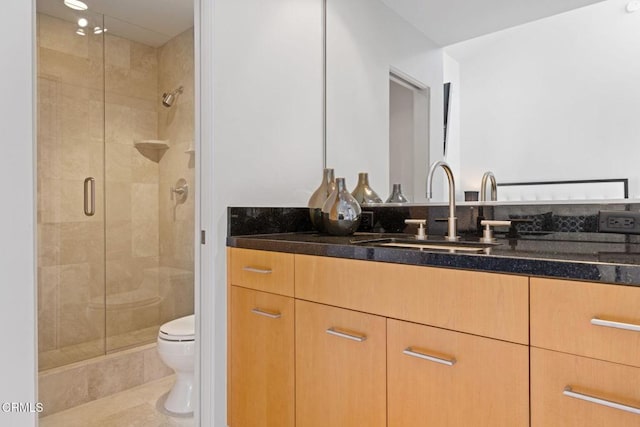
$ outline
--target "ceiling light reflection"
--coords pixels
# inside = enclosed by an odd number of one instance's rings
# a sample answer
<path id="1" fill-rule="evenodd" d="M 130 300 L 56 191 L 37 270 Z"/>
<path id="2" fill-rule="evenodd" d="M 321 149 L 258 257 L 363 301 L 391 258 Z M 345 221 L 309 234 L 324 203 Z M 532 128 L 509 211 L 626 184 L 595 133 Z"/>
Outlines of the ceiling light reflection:
<path id="1" fill-rule="evenodd" d="M 64 4 L 68 7 L 75 10 L 87 10 L 88 6 L 83 2 L 79 0 L 64 0 Z"/>

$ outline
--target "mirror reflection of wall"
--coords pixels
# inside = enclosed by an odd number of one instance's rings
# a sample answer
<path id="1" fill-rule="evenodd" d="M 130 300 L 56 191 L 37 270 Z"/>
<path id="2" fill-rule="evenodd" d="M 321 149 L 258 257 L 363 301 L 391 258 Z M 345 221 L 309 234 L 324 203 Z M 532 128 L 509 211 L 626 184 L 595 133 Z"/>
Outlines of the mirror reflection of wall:
<path id="1" fill-rule="evenodd" d="M 640 123 L 640 15 L 625 12 L 626 0 L 609 0 L 447 47 L 445 51 L 458 65 L 460 72 L 460 98 L 461 189 L 475 189 L 484 170 L 493 170 L 499 182 L 623 178 L 630 178 L 630 198 L 640 197 L 640 174 L 638 170 Z"/>
<path id="2" fill-rule="evenodd" d="M 440 48 L 378 0 L 327 0 L 327 59 L 327 167 L 335 168 L 336 176 L 345 176 L 349 188 L 353 188 L 357 182 L 358 172 L 368 172 L 370 185 L 385 200 L 390 193 L 392 184 L 399 179 L 406 180 L 390 171 L 390 71 L 422 90 L 422 95 L 415 97 L 415 102 L 420 104 L 416 112 L 430 116 L 430 120 L 422 118 L 414 121 L 415 141 L 422 141 L 413 147 L 412 159 L 414 171 L 411 181 L 400 182 L 405 191 L 411 188 L 414 195 L 413 201 L 425 201 L 425 180 L 429 159 L 440 159 L 443 153 L 429 156 L 427 141 L 442 141 L 442 126 L 429 126 L 429 121 L 442 123 L 442 56 Z"/>
<path id="3" fill-rule="evenodd" d="M 640 12 L 629 13 L 625 10 L 628 0 L 558 2 L 551 5 L 530 5 L 522 15 L 504 6 L 504 10 L 489 10 L 482 13 L 496 15 L 482 20 L 484 26 L 472 24 L 465 11 L 453 15 L 445 3 L 392 0 L 350 1 L 327 0 L 327 163 L 352 186 L 359 171 L 369 172 L 371 186 L 383 196 L 395 175 L 388 168 L 394 148 L 387 149 L 390 122 L 384 119 L 391 103 L 388 71 L 396 68 L 430 87 L 429 147 L 417 148 L 413 155 L 425 168 L 414 168 L 414 202 L 424 202 L 424 182 L 428 163 L 442 158 L 442 82 L 452 82 L 451 107 L 446 160 L 454 170 L 459 201 L 465 190 L 479 190 L 482 173 L 493 170 L 499 182 L 629 178 L 630 198 L 640 198 L 640 177 L 635 162 L 640 131 L 640 87 L 635 80 L 640 73 Z M 444 178 L 436 174 L 442 185 L 435 184 L 434 201 L 445 201 Z M 439 37 L 429 31 L 438 31 L 438 19 L 448 23 L 447 37 Z M 433 7 L 432 20 L 430 27 L 420 22 Z"/>

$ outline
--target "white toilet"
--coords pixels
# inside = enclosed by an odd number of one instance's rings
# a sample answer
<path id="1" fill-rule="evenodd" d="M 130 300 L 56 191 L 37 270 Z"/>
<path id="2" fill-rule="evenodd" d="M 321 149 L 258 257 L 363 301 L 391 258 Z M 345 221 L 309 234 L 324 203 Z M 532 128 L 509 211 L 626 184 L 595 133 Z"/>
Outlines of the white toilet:
<path id="1" fill-rule="evenodd" d="M 176 372 L 176 381 L 164 404 L 165 409 L 175 414 L 185 414 L 193 412 L 193 400 L 195 353 L 195 324 L 194 315 L 189 315 L 163 324 L 160 328 L 157 341 L 158 352 L 162 361 Z"/>

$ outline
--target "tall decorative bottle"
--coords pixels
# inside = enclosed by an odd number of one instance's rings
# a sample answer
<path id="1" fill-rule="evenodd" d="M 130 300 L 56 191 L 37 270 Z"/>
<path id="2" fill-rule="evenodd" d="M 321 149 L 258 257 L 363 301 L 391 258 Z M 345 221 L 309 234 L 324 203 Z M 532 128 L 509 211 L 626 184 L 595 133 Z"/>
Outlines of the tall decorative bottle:
<path id="1" fill-rule="evenodd" d="M 346 187 L 344 178 L 335 178 L 336 185 L 334 190 L 326 201 L 322 209 L 322 216 L 324 227 L 329 234 L 342 236 L 353 234 L 357 229 L 360 223 L 361 217 L 361 207 L 354 197 L 349 193 Z"/>
<path id="2" fill-rule="evenodd" d="M 351 193 L 359 204 L 378 203 L 382 203 L 382 200 L 373 189 L 369 186 L 368 177 L 368 173 L 362 172 L 358 174 L 359 176 L 358 183 L 354 190 Z"/>
<path id="3" fill-rule="evenodd" d="M 317 231 L 321 232 L 325 231 L 322 219 L 322 207 L 329 196 L 335 188 L 334 169 L 328 168 L 323 169 L 323 175 L 321 184 L 314 192 L 309 200 L 308 205 L 311 221 L 313 226 Z"/>

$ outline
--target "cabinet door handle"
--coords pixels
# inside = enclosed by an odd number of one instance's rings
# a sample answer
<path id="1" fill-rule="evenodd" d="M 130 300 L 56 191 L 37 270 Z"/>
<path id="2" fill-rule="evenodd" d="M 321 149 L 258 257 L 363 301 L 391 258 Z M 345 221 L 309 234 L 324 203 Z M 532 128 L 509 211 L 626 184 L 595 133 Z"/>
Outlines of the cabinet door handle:
<path id="1" fill-rule="evenodd" d="M 422 352 L 418 352 L 411 347 L 407 347 L 403 352 L 403 354 L 414 357 L 442 364 L 449 366 L 453 366 L 456 362 L 456 358 L 446 359 L 437 357 L 426 354 Z"/>
<path id="2" fill-rule="evenodd" d="M 620 322 L 602 319 L 596 318 L 598 317 L 594 317 L 590 320 L 592 325 L 601 326 L 620 329 L 633 331 L 640 332 L 640 325 Z"/>
<path id="3" fill-rule="evenodd" d="M 628 405 L 623 404 L 613 401 L 589 395 L 580 393 L 573 391 L 571 386 L 566 386 L 563 392 L 564 395 L 570 397 L 601 405 L 629 412 L 640 415 L 640 408 Z"/>
<path id="4" fill-rule="evenodd" d="M 366 335 L 359 335 L 342 332 L 333 327 L 326 329 L 326 333 L 339 337 L 348 339 L 359 342 L 362 342 L 366 340 Z"/>
<path id="5" fill-rule="evenodd" d="M 244 266 L 242 269 L 245 271 L 254 273 L 263 274 L 271 274 L 273 270 L 269 269 L 262 269 L 248 266 Z"/>
<path id="6" fill-rule="evenodd" d="M 84 181 L 84 214 L 87 216 L 93 216 L 95 213 L 95 179 L 92 177 L 87 177 Z"/>
<path id="7" fill-rule="evenodd" d="M 251 310 L 252 313 L 263 316 L 273 319 L 276 319 L 281 318 L 281 313 L 277 312 L 266 311 L 256 307 Z"/>

